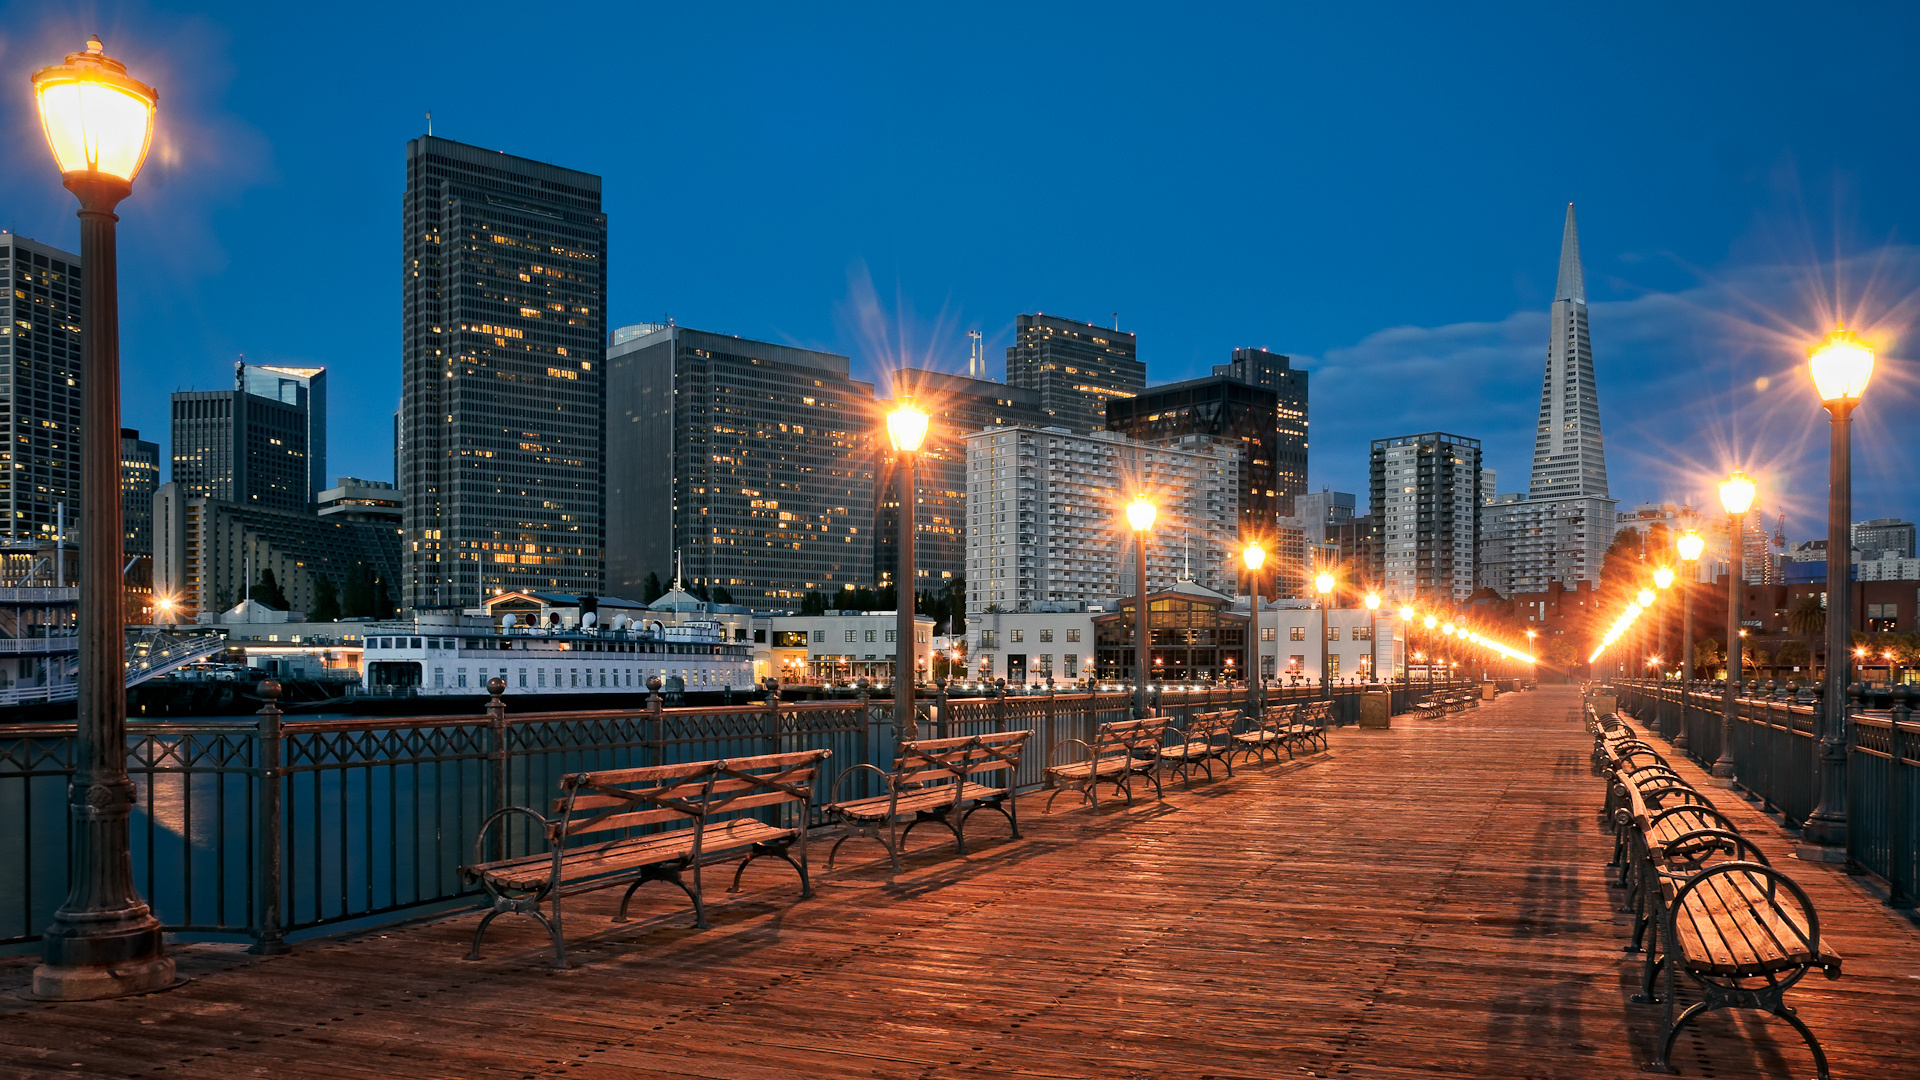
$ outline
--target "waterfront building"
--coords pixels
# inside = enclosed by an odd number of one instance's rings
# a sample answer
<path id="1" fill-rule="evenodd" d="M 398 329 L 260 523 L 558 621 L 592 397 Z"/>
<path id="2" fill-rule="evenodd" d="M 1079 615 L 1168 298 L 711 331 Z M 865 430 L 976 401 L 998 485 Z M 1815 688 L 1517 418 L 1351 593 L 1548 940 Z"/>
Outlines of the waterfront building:
<path id="1" fill-rule="evenodd" d="M 1269 542 L 1279 515 L 1280 481 L 1275 458 L 1275 444 L 1278 431 L 1277 394 L 1272 390 L 1224 374 L 1148 388 L 1130 398 L 1115 398 L 1107 403 L 1105 429 L 1151 445 L 1186 444 L 1196 438 L 1238 450 L 1238 538 Z"/>
<path id="2" fill-rule="evenodd" d="M 590 593 L 603 589 L 607 218 L 602 211 L 600 176 L 426 135 L 408 142 L 403 210 L 402 389 L 398 485 L 404 514 L 404 605 L 477 604 L 486 594 L 537 589 Z"/>
<path id="3" fill-rule="evenodd" d="M 734 601 L 758 607 L 798 607 L 808 591 L 831 593 L 873 584 L 876 402 L 872 384 L 851 379 L 848 357 L 668 325 L 655 325 L 621 339 L 607 354 L 607 588 L 639 595 L 649 572 L 664 580 L 676 573 L 690 585 L 725 589 Z"/>
<path id="4" fill-rule="evenodd" d="M 813 616 L 776 612 L 756 616 L 756 626 L 764 624 L 769 640 L 763 648 L 766 666 L 780 682 L 851 683 L 859 679 L 892 680 L 898 651 L 896 611 L 860 611 L 848 609 Z M 915 641 L 911 647 L 917 679 L 927 679 L 930 666 L 935 626 L 931 617 L 915 615 Z"/>
<path id="5" fill-rule="evenodd" d="M 1232 378 L 1250 385 L 1274 391 L 1276 395 L 1276 423 L 1275 436 L 1270 447 L 1275 477 L 1274 488 L 1278 514 L 1288 514 L 1287 500 L 1308 490 L 1309 414 L 1308 371 L 1291 368 L 1291 357 L 1259 348 L 1235 348 L 1229 364 L 1213 366 L 1213 375 Z"/>
<path id="6" fill-rule="evenodd" d="M 150 556 L 152 552 L 152 519 L 153 497 L 159 485 L 160 453 L 157 443 L 141 439 L 138 429 L 121 428 L 120 453 L 123 506 L 124 553 L 128 556 Z"/>
<path id="7" fill-rule="evenodd" d="M 0 232 L 0 430 L 6 442 L 0 457 L 0 513 L 5 513 L 5 538 L 25 542 L 54 538 L 63 525 L 71 531 L 82 509 L 78 436 L 81 417 L 81 269 L 78 255 L 8 232 Z"/>
<path id="8" fill-rule="evenodd" d="M 917 496 L 915 550 L 916 591 L 939 590 L 965 571 L 966 436 L 989 427 L 1017 423 L 1039 424 L 1044 416 L 1035 391 L 996 382 L 919 369 L 904 369 L 893 372 L 893 402 L 909 398 L 930 413 L 929 428 L 916 463 Z M 891 446 L 883 436 L 876 439 L 875 571 L 878 582 L 893 582 L 897 571 L 900 506 Z M 881 402 L 875 430 L 880 430 L 893 403 Z"/>
<path id="9" fill-rule="evenodd" d="M 1146 366 L 1137 356 L 1135 334 L 1037 313 L 1016 317 L 1015 343 L 1006 349 L 1007 384 L 1036 392 L 1049 426 L 1064 427 L 1077 434 L 1105 429 L 1107 402 L 1139 394 L 1146 388 Z"/>
<path id="10" fill-rule="evenodd" d="M 364 601 L 371 611 L 344 610 L 347 615 L 378 615 L 398 602 L 402 564 L 399 527 L 396 522 L 322 518 L 311 509 L 285 510 L 240 504 L 193 494 L 178 482 L 163 484 L 154 497 L 154 589 L 174 601 L 182 613 L 212 613 L 234 608 L 271 572 L 290 609 L 313 613 L 325 588 L 318 583 L 324 577 L 345 610 L 353 606 L 355 590 L 368 591 Z"/>
<path id="11" fill-rule="evenodd" d="M 1150 496 L 1159 510 L 1148 545 L 1148 589 L 1165 588 L 1184 578 L 1227 595 L 1237 591 L 1240 563 L 1238 537 L 1239 448 L 1194 435 L 1170 445 L 1141 443 L 1107 430 L 1078 434 L 1064 427 L 995 427 L 968 437 L 967 535 L 967 617 L 991 610 L 1029 611 L 1041 605 L 1084 603 L 1112 597 L 1133 583 L 1135 542 L 1122 517 L 1124 505 L 1140 492 Z"/>
<path id="12" fill-rule="evenodd" d="M 1372 578 L 1391 600 L 1446 605 L 1467 601 L 1475 589 L 1476 539 L 1479 535 L 1481 450 L 1478 440 L 1437 432 L 1372 441 L 1370 457 L 1371 514 L 1378 522 Z"/>
<path id="13" fill-rule="evenodd" d="M 1479 534 L 1480 562 L 1479 584 L 1505 597 L 1543 590 L 1549 582 L 1599 581 L 1606 551 L 1613 539 L 1617 501 L 1609 497 L 1596 379 L 1574 208 L 1568 204 L 1555 295 L 1549 314 L 1550 331 L 1528 491 L 1524 499 L 1499 500 L 1487 511 Z"/>
<path id="14" fill-rule="evenodd" d="M 327 380 L 325 367 L 299 367 L 248 364 L 239 361 L 236 365 L 236 388 L 254 396 L 276 400 L 300 409 L 306 418 L 305 440 L 308 475 L 308 498 L 316 497 L 327 485 Z"/>

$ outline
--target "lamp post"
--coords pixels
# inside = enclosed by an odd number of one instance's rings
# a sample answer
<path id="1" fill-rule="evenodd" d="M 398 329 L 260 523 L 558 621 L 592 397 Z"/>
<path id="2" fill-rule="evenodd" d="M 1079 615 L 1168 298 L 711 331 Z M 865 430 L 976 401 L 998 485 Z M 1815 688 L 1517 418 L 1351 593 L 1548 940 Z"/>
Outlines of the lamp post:
<path id="1" fill-rule="evenodd" d="M 1681 585 L 1683 612 L 1683 632 L 1680 689 L 1682 705 L 1680 729 L 1673 743 L 1676 748 L 1683 749 L 1690 745 L 1686 720 L 1686 697 L 1694 672 L 1693 598 L 1697 579 L 1697 563 L 1704 551 L 1705 541 L 1696 530 L 1690 529 L 1676 541 L 1677 554 L 1687 566 L 1687 575 Z"/>
<path id="2" fill-rule="evenodd" d="M 1742 620 L 1743 558 L 1743 519 L 1755 496 L 1755 483 L 1740 470 L 1736 470 L 1718 486 L 1721 502 L 1730 519 L 1730 568 L 1728 584 L 1727 643 L 1727 678 L 1724 687 L 1720 753 L 1710 773 L 1730 786 L 1736 772 L 1732 751 L 1732 732 L 1741 671 L 1742 648 L 1740 624 Z"/>
<path id="3" fill-rule="evenodd" d="M 1636 627 L 1633 663 L 1635 669 L 1634 677 L 1643 679 L 1648 666 L 1648 640 L 1651 629 L 1646 623 L 1641 623 Z M 1654 602 L 1656 598 L 1653 589 L 1643 587 L 1636 593 L 1636 601 L 1643 613 L 1647 613 L 1651 619 Z"/>
<path id="4" fill-rule="evenodd" d="M 915 555 L 916 504 L 915 463 L 929 426 L 930 415 L 907 399 L 887 415 L 887 432 L 898 462 L 897 489 L 901 504 L 896 581 L 896 649 L 893 669 L 895 725 L 898 739 L 903 742 L 918 741 L 915 711 L 915 660 L 917 656 L 915 614 Z"/>
<path id="5" fill-rule="evenodd" d="M 157 93 L 127 75 L 124 65 L 106 56 L 97 37 L 86 48 L 31 76 L 44 131 L 67 188 L 80 199 L 82 287 L 82 494 L 85 512 L 81 535 L 78 695 L 75 771 L 69 788 L 70 844 L 69 894 L 43 935 L 40 965 L 33 974 L 32 993 L 43 998 L 71 1000 L 109 998 L 171 986 L 176 968 L 164 949 L 159 922 L 134 888 L 128 822 L 136 794 L 125 770 L 124 610 L 119 559 L 124 541 L 118 435 L 120 424 L 115 207 L 128 196 L 150 146 Z"/>
<path id="6" fill-rule="evenodd" d="M 1401 623 L 1401 635 L 1400 650 L 1402 658 L 1403 680 L 1404 689 L 1403 696 L 1403 708 L 1411 708 L 1411 636 L 1415 618 L 1415 609 L 1410 605 L 1403 605 L 1399 612 Z"/>
<path id="7" fill-rule="evenodd" d="M 1126 508 L 1126 518 L 1136 538 L 1136 572 L 1135 665 L 1134 709 L 1136 717 L 1147 717 L 1147 685 L 1151 669 L 1148 615 L 1146 558 L 1147 554 L 1147 536 L 1157 515 L 1156 506 L 1143 494 L 1139 494 Z"/>
<path id="8" fill-rule="evenodd" d="M 1264 650 L 1261 643 L 1259 618 L 1261 597 L 1259 572 L 1264 563 L 1266 555 L 1263 547 L 1256 541 L 1248 544 L 1243 551 L 1243 561 L 1248 571 L 1251 588 L 1250 622 L 1252 629 L 1253 661 L 1246 673 L 1248 684 L 1248 697 L 1253 708 L 1258 709 L 1264 706 L 1264 672 L 1262 664 Z M 1258 682 L 1257 692 L 1255 686 L 1256 678 Z"/>
<path id="9" fill-rule="evenodd" d="M 1369 677 L 1370 681 L 1378 681 L 1377 613 L 1382 601 L 1377 592 L 1369 591 L 1364 598 L 1364 603 L 1368 612 L 1369 624 L 1369 654 L 1370 664 Z"/>
<path id="10" fill-rule="evenodd" d="M 1428 690 L 1431 691 L 1432 682 L 1433 652 L 1433 632 L 1438 623 L 1435 615 L 1429 614 L 1424 619 L 1423 624 L 1427 633 L 1423 638 L 1423 661 L 1427 677 Z"/>
<path id="11" fill-rule="evenodd" d="M 1331 699 L 1330 677 L 1331 663 L 1330 649 L 1328 649 L 1329 623 L 1328 607 L 1336 581 L 1332 572 L 1322 570 L 1315 576 L 1315 586 L 1320 598 L 1321 619 L 1320 646 L 1322 657 L 1320 676 L 1322 696 Z"/>
<path id="12" fill-rule="evenodd" d="M 1808 350 L 1808 371 L 1830 419 L 1830 448 L 1826 626 L 1827 662 L 1820 714 L 1815 782 L 1817 802 L 1802 831 L 1801 857 L 1844 862 L 1847 842 L 1847 694 L 1853 599 L 1851 576 L 1851 417 L 1873 372 L 1875 356 L 1873 349 L 1842 327 Z"/>

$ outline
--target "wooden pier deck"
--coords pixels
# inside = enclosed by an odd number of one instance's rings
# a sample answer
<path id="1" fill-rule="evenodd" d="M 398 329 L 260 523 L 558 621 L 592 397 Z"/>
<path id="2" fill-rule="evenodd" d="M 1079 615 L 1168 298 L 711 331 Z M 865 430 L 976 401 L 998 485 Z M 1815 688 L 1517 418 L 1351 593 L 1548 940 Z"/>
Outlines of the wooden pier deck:
<path id="1" fill-rule="evenodd" d="M 478 915 L 466 914 L 301 947 L 286 957 L 252 958 L 229 946 L 183 946 L 176 952 L 192 982 L 172 992 L 113 1002 L 48 1005 L 21 999 L 31 961 L 0 960 L 0 1076 L 364 1078 L 943 1078 L 1632 1077 L 1651 1056 L 1658 1008 L 1628 1003 L 1637 967 L 1621 949 L 1625 924 L 1603 868 L 1609 852 L 1574 689 L 1549 687 L 1447 718 L 1397 718 L 1391 731 L 1336 730 L 1330 752 L 1261 768 L 1101 813 L 1022 800 L 1023 840 L 1010 841 L 998 819 L 974 818 L 975 854 L 961 859 L 924 829 L 903 873 L 890 880 L 873 847 L 850 841 L 837 870 L 820 872 L 816 900 L 798 903 L 782 866 L 757 862 L 737 898 L 713 889 L 712 930 L 693 931 L 677 891 L 650 885 L 633 924 L 611 924 L 617 893 L 599 893 L 569 907 L 574 971 L 549 970 L 544 935 L 527 919 L 497 921 L 483 962 L 460 960 Z M 1746 804 L 1730 799 L 1746 830 L 1810 891 L 1848 974 L 1838 982 L 1808 980 L 1788 996 L 1826 1045 L 1835 1077 L 1920 1077 L 1920 932 L 1859 879 L 1791 859 L 1788 835 Z M 1675 1057 L 1683 1075 L 1724 1079 L 1812 1075 L 1811 1058 L 1787 1024 L 1755 1014 L 1718 1012 L 1684 1036 Z"/>

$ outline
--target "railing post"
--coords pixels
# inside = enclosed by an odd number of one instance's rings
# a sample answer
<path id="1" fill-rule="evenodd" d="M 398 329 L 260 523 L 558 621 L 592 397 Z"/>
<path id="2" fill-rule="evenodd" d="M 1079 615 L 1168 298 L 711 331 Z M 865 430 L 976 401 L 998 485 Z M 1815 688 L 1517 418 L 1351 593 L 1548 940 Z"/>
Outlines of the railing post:
<path id="1" fill-rule="evenodd" d="M 489 812 L 496 812 L 510 805 L 509 789 L 506 706 L 503 697 L 506 684 L 504 679 L 496 676 L 488 680 L 487 688 L 491 697 L 487 707 L 490 740 L 489 757 L 492 776 L 493 805 Z M 508 855 L 507 829 L 502 827 L 494 830 L 494 860 L 505 859 Z"/>
<path id="2" fill-rule="evenodd" d="M 1889 885 L 1888 907 L 1910 910 L 1916 906 L 1909 875 L 1914 861 L 1910 849 L 1913 842 L 1908 819 L 1907 765 L 1909 746 L 1904 725 L 1911 721 L 1915 691 L 1913 687 L 1897 685 L 1890 686 L 1891 702 L 1889 731 L 1885 815 L 1888 822 L 1889 852 L 1887 877 Z"/>
<path id="3" fill-rule="evenodd" d="M 995 734 L 1005 733 L 1007 729 L 1006 713 L 1007 709 L 1006 700 L 1007 694 L 1005 678 L 997 678 L 995 682 L 993 694 L 994 698 L 993 720 Z"/>
<path id="4" fill-rule="evenodd" d="M 655 675 L 648 678 L 646 685 L 649 692 L 646 705 L 648 715 L 649 739 L 652 751 L 651 764 L 656 766 L 666 764 L 666 745 L 664 735 L 664 721 L 662 710 L 663 703 L 660 692 L 664 682 L 660 676 Z"/>
<path id="5" fill-rule="evenodd" d="M 932 720 L 937 739 L 950 737 L 947 702 L 947 690 L 948 680 L 944 677 L 935 679 L 936 692 L 933 705 L 935 711 Z"/>
<path id="6" fill-rule="evenodd" d="M 289 950 L 282 936 L 283 917 L 282 898 L 283 869 L 281 784 L 283 759 L 282 715 L 277 703 L 282 687 L 277 680 L 267 679 L 260 684 L 259 691 L 266 702 L 259 711 L 256 731 L 259 772 L 259 832 L 257 882 L 259 911 L 254 943 L 248 952 L 263 955 L 281 954 Z"/>

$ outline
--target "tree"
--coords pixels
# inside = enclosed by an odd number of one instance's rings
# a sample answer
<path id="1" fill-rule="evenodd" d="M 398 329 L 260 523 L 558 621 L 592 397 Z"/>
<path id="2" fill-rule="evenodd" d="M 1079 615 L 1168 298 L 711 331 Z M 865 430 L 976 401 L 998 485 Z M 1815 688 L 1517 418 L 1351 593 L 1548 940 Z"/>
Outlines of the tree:
<path id="1" fill-rule="evenodd" d="M 313 622 L 330 622 L 339 620 L 342 614 L 336 587 L 327 576 L 317 576 L 314 581 L 314 591 L 315 599 L 314 608 L 309 617 Z"/>
<path id="2" fill-rule="evenodd" d="M 265 606 L 284 611 L 289 609 L 290 605 L 283 591 L 280 587 L 271 569 L 263 569 L 256 584 L 249 589 L 249 598 Z"/>
<path id="3" fill-rule="evenodd" d="M 1695 641 L 1694 665 L 1696 669 L 1704 668 L 1709 679 L 1715 670 L 1726 661 L 1726 652 L 1724 644 L 1717 639 L 1708 638 Z"/>
<path id="4" fill-rule="evenodd" d="M 392 608 L 384 583 L 379 580 L 371 566 L 361 562 L 350 571 L 339 603 L 344 617 L 371 618 L 386 618 L 391 616 Z"/>
<path id="5" fill-rule="evenodd" d="M 1774 655 L 1774 661 L 1777 666 L 1791 668 L 1802 668 L 1809 669 L 1802 675 L 1809 678 L 1812 656 L 1806 644 L 1798 640 L 1789 639 L 1780 645 Z"/>
<path id="6" fill-rule="evenodd" d="M 642 593 L 642 603 L 650 605 L 665 594 L 666 590 L 657 573 L 650 571 L 644 579 Z"/>
<path id="7" fill-rule="evenodd" d="M 1794 603 L 1789 612 L 1788 621 L 1789 629 L 1795 634 L 1810 637 L 1818 637 L 1824 633 L 1826 622 L 1826 609 L 1821 597 L 1813 592 L 1802 596 Z"/>
<path id="8" fill-rule="evenodd" d="M 718 604 L 733 604 L 734 600 L 729 591 L 723 586 L 715 585 L 712 590 L 712 602 Z"/>
<path id="9" fill-rule="evenodd" d="M 825 613 L 827 609 L 827 597 L 819 591 L 808 590 L 803 596 L 800 613 L 804 615 L 820 615 Z"/>

